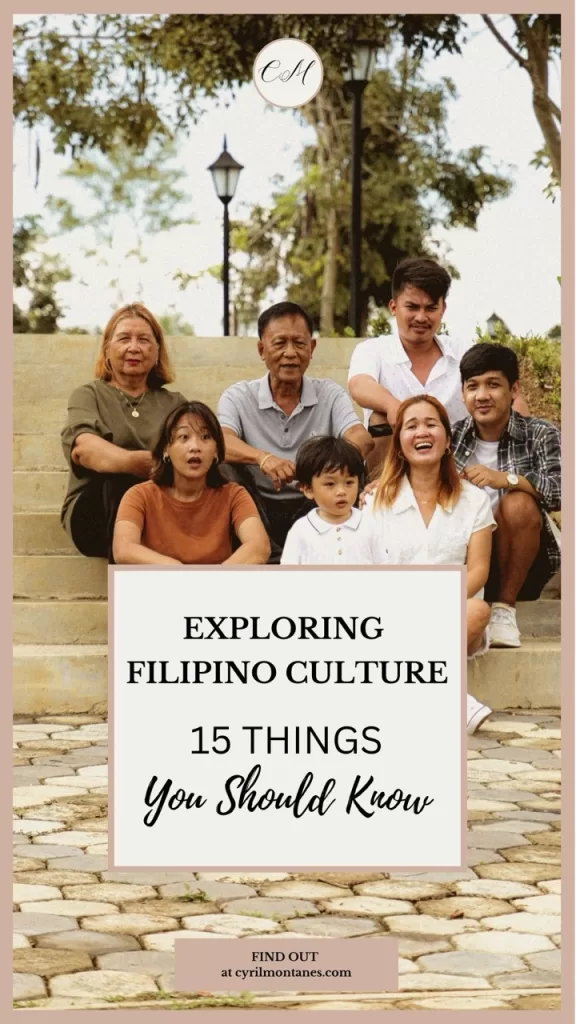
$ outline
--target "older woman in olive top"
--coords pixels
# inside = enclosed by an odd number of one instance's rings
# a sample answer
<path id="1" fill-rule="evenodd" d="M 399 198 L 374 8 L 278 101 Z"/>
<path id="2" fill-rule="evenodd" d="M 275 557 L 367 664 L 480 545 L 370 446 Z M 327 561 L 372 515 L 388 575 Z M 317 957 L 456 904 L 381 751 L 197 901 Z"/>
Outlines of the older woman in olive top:
<path id="1" fill-rule="evenodd" d="M 78 549 L 83 555 L 111 557 L 113 528 L 119 502 L 128 488 L 148 478 L 153 464 L 152 453 L 168 414 L 186 400 L 180 393 L 166 390 L 165 386 L 173 380 L 162 330 L 154 316 L 141 303 L 133 303 L 116 311 L 106 326 L 94 372 L 95 380 L 78 388 L 72 393 L 68 405 L 68 421 L 61 434 L 64 453 L 70 468 L 68 488 L 61 515 L 63 525 Z"/>

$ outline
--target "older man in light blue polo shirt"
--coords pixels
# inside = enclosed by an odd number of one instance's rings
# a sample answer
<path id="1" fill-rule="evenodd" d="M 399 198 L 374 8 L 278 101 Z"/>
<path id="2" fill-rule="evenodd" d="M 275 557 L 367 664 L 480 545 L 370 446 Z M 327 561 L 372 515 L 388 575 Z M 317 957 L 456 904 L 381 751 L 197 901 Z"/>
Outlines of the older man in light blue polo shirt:
<path id="1" fill-rule="evenodd" d="M 311 319 L 303 309 L 294 303 L 281 302 L 262 313 L 258 322 L 258 351 L 268 371 L 261 379 L 238 382 L 227 389 L 219 399 L 218 414 L 226 444 L 226 463 L 235 464 L 236 476 L 254 495 L 272 543 L 272 562 L 278 561 L 288 530 L 296 518 L 309 510 L 311 504 L 298 489 L 295 480 L 295 461 L 299 446 L 310 437 L 327 435 L 344 438 L 357 446 L 365 459 L 375 443 L 359 421 L 347 392 L 332 380 L 305 376 L 316 344 Z"/>

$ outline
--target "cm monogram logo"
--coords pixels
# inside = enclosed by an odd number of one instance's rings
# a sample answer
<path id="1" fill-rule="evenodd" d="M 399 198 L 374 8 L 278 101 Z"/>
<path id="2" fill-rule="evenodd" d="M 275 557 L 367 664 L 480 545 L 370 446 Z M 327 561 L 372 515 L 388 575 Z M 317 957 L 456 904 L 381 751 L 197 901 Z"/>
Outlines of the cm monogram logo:
<path id="1" fill-rule="evenodd" d="M 323 68 L 321 59 L 318 54 L 309 44 L 293 38 L 282 38 L 269 43 L 259 53 L 253 65 L 253 80 L 259 93 L 270 103 L 276 106 L 287 108 L 296 108 L 305 105 L 319 92 L 323 79 Z"/>

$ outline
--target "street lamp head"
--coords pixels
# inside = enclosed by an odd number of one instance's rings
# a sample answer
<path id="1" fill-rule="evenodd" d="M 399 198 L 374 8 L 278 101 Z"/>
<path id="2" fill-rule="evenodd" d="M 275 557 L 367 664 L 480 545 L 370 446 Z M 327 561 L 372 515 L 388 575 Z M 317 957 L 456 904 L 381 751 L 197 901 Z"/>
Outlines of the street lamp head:
<path id="1" fill-rule="evenodd" d="M 344 73 L 344 80 L 348 83 L 357 83 L 365 86 L 371 79 L 375 69 L 375 65 L 378 49 L 377 45 L 368 41 L 357 41 L 354 45 L 351 55 L 349 64 Z"/>
<path id="2" fill-rule="evenodd" d="M 226 205 L 230 202 L 235 193 L 239 177 L 243 166 L 236 161 L 227 150 L 227 146 L 226 137 L 224 137 L 223 150 L 218 159 L 211 164 L 208 169 L 211 172 L 216 192 L 222 203 Z"/>

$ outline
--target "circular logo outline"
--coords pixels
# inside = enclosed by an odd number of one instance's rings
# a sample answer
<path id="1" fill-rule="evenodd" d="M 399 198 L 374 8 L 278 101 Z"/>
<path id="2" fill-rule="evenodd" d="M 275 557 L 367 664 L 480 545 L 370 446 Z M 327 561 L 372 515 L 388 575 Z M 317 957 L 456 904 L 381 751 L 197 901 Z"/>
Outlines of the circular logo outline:
<path id="1" fill-rule="evenodd" d="M 281 109 L 298 109 L 304 106 L 313 100 L 318 94 L 322 88 L 324 76 L 324 71 L 322 59 L 316 50 L 308 43 L 295 37 L 280 37 L 269 42 L 260 50 L 255 59 L 253 65 L 253 83 L 260 96 L 268 103 Z M 257 79 L 257 63 L 268 48 L 283 42 L 296 43 L 305 48 L 314 56 L 318 63 L 320 71 L 320 81 L 314 93 L 301 102 L 279 103 L 263 93 Z"/>

